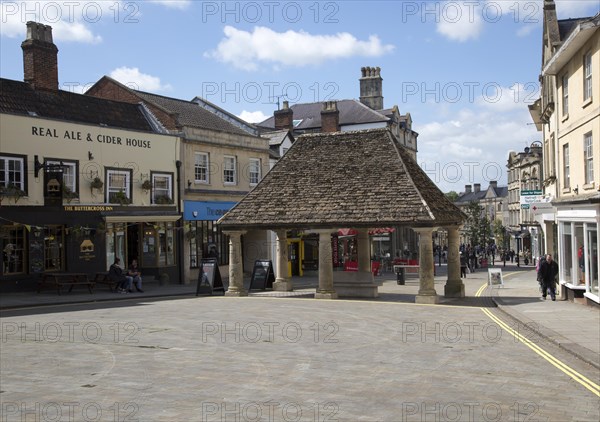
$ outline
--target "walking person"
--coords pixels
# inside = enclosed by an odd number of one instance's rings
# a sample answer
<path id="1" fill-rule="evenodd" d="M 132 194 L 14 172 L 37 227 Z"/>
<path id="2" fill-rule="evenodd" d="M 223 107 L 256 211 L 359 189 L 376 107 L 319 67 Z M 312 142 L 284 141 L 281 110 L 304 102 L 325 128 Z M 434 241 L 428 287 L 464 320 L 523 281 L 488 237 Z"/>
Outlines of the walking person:
<path id="1" fill-rule="evenodd" d="M 545 259 L 542 263 L 539 270 L 540 274 L 541 281 L 542 287 L 542 298 L 546 300 L 547 293 L 550 292 L 551 297 L 554 302 L 556 298 L 556 279 L 558 275 L 559 268 L 557 263 L 552 259 L 552 254 L 547 254 Z"/>

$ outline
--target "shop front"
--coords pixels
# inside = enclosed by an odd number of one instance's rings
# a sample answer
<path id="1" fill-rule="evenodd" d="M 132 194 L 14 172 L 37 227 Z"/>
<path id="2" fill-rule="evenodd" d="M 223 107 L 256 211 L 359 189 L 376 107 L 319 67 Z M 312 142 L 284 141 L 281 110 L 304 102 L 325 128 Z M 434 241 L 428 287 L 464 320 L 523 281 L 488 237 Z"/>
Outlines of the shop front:
<path id="1" fill-rule="evenodd" d="M 49 212 L 48 208 L 28 207 L 5 207 L 0 225 L 0 249 L 2 253 L 2 266 L 0 270 L 0 291 L 34 290 L 41 272 L 67 272 L 86 273 L 92 277 L 98 272 L 106 271 L 118 256 L 125 264 L 136 258 L 148 278 L 179 280 L 180 276 L 176 261 L 177 247 L 177 220 L 181 217 L 172 210 L 152 211 L 128 210 L 126 215 L 114 205 L 93 205 L 86 206 L 71 205 L 61 207 Z"/>
<path id="2" fill-rule="evenodd" d="M 597 208 L 566 210 L 557 210 L 559 255 L 558 259 L 561 285 L 568 299 L 585 298 L 589 302 L 600 304 L 599 283 L 598 271 L 600 264 L 600 258 L 598 254 L 598 228 L 600 216 Z"/>

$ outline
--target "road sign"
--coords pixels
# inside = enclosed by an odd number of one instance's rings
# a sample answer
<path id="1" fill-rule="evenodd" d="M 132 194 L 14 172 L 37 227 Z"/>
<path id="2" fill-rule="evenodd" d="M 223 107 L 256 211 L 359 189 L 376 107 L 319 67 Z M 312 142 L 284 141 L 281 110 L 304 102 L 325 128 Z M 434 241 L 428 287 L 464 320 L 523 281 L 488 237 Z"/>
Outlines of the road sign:
<path id="1" fill-rule="evenodd" d="M 530 209 L 530 205 L 533 203 L 543 202 L 543 194 L 542 190 L 523 190 L 520 195 L 520 199 L 521 209 Z"/>

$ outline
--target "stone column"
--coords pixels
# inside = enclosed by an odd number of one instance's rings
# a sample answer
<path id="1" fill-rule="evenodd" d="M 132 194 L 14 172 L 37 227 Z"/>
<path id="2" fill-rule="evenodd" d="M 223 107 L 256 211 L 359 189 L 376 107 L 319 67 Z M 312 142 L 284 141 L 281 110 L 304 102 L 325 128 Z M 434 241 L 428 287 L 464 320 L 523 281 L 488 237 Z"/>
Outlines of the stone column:
<path id="1" fill-rule="evenodd" d="M 447 227 L 448 235 L 448 251 L 447 260 L 448 276 L 444 291 L 445 297 L 458 297 L 460 298 L 465 297 L 465 287 L 460 277 L 459 231 L 457 226 Z"/>
<path id="2" fill-rule="evenodd" d="M 358 243 L 357 247 L 358 249 L 358 272 L 364 272 L 371 273 L 370 247 L 368 229 L 358 229 L 357 239 Z"/>
<path id="3" fill-rule="evenodd" d="M 241 237 L 246 231 L 223 231 L 230 237 L 229 262 L 229 285 L 228 289 L 225 293 L 226 296 L 247 296 L 248 294 L 244 287 L 243 276 L 242 254 L 241 243 Z"/>
<path id="4" fill-rule="evenodd" d="M 332 258 L 331 235 L 331 230 L 316 230 L 315 232 L 319 234 L 319 286 L 315 294 L 315 299 L 337 299 L 337 294 L 334 289 L 333 284 L 333 269 Z"/>
<path id="5" fill-rule="evenodd" d="M 287 230 L 277 230 L 276 233 L 277 237 L 276 244 L 276 278 L 273 286 L 273 290 L 278 291 L 292 291 L 292 281 L 287 278 L 288 265 Z"/>
<path id="6" fill-rule="evenodd" d="M 420 287 L 417 295 L 415 298 L 415 303 L 433 304 L 438 303 L 438 297 L 434 285 L 434 264 L 432 238 L 433 228 L 417 228 L 413 230 L 419 234 L 419 268 Z"/>

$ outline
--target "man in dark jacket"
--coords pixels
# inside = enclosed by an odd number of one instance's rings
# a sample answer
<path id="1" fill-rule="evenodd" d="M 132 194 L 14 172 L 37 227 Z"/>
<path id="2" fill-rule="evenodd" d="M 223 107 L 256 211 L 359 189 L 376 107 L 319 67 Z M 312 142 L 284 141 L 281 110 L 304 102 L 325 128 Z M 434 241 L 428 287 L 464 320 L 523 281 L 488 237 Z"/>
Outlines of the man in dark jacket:
<path id="1" fill-rule="evenodd" d="M 554 302 L 556 298 L 556 279 L 558 275 L 559 268 L 557 263 L 552 259 L 552 255 L 548 254 L 547 253 L 545 261 L 541 264 L 539 272 L 540 274 L 542 289 L 542 298 L 545 300 L 549 290 L 551 297 Z"/>
<path id="2" fill-rule="evenodd" d="M 110 266 L 108 275 L 111 280 L 117 283 L 117 291 L 120 293 L 128 293 L 132 291 L 131 289 L 133 280 L 133 277 L 125 275 L 124 271 L 120 265 L 120 258 L 116 257 L 114 263 Z"/>

